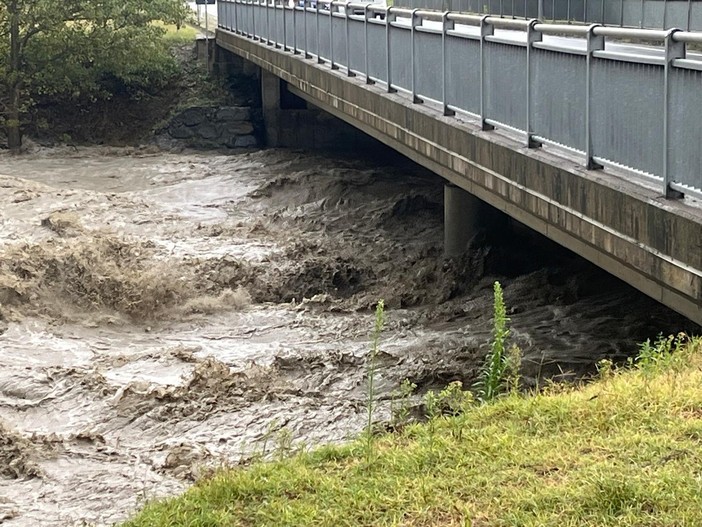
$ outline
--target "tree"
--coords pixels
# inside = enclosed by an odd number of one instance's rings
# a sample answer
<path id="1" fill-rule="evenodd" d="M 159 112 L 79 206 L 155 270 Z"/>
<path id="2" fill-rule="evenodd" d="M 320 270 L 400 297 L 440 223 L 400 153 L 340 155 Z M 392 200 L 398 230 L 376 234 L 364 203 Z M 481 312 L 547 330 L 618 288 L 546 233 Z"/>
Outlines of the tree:
<path id="1" fill-rule="evenodd" d="M 170 63 L 159 40 L 165 30 L 159 21 L 168 24 L 181 24 L 189 12 L 185 0 L 0 0 L 0 125 L 4 126 L 10 150 L 18 150 L 21 145 L 22 119 L 38 98 L 61 93 L 75 96 L 104 97 L 109 96 L 109 82 L 116 80 L 125 84 L 145 84 L 166 73 Z"/>

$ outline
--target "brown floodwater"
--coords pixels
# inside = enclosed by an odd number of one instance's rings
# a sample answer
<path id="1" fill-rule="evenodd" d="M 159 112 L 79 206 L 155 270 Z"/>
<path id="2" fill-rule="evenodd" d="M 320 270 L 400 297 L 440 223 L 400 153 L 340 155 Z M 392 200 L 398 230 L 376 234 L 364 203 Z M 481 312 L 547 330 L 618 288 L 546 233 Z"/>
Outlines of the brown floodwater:
<path id="1" fill-rule="evenodd" d="M 146 500 L 178 493 L 207 471 L 281 448 L 349 440 L 362 429 L 365 418 L 365 373 L 376 302 L 385 299 L 388 325 L 382 335 L 378 377 L 378 419 L 387 419 L 391 394 L 405 378 L 417 383 L 420 394 L 455 380 L 471 385 L 490 337 L 493 282 L 503 283 L 514 342 L 522 348 L 525 384 L 534 385 L 543 377 L 571 379 L 588 375 L 603 356 L 620 360 L 635 352 L 637 342 L 658 334 L 695 329 L 689 322 L 570 254 L 518 228 L 483 240 L 460 259 L 442 258 L 442 180 L 408 163 L 390 165 L 283 150 L 268 150 L 227 155 L 216 153 L 161 153 L 149 149 L 65 148 L 0 159 L 0 523 L 9 526 L 110 525 L 128 517 Z"/>

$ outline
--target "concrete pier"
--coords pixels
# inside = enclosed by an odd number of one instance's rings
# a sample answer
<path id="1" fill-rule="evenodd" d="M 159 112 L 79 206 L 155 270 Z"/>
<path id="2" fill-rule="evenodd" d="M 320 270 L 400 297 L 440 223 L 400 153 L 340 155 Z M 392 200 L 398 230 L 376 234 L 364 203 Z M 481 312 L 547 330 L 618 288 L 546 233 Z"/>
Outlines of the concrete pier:
<path id="1" fill-rule="evenodd" d="M 459 256 L 466 251 L 471 240 L 481 227 L 481 211 L 486 207 L 483 202 L 458 186 L 447 183 L 444 187 L 444 254 L 448 257 Z"/>

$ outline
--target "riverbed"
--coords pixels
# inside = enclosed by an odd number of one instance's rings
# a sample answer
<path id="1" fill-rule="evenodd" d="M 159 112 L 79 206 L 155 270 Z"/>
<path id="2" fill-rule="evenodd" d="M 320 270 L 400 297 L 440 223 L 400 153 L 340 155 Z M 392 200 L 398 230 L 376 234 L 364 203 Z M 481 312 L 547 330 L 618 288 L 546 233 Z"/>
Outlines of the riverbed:
<path id="1" fill-rule="evenodd" d="M 128 517 L 145 501 L 179 492 L 214 469 L 283 451 L 353 438 L 365 425 L 367 359 L 377 302 L 382 298 L 387 308 L 378 361 L 376 419 L 388 419 L 391 395 L 405 378 L 417 384 L 418 395 L 456 380 L 471 386 L 490 337 L 493 282 L 502 282 L 512 327 L 511 341 L 522 349 L 524 384 L 533 387 L 546 378 L 569 380 L 586 377 L 600 358 L 622 359 L 636 352 L 636 343 L 658 334 L 693 329 L 687 321 L 571 254 L 513 225 L 500 240 L 478 239 L 462 258 L 442 258 L 442 180 L 409 163 L 387 163 L 282 150 L 235 153 L 166 153 L 147 148 L 46 148 L 18 157 L 0 156 L 0 523 L 10 526 L 110 525 Z"/>

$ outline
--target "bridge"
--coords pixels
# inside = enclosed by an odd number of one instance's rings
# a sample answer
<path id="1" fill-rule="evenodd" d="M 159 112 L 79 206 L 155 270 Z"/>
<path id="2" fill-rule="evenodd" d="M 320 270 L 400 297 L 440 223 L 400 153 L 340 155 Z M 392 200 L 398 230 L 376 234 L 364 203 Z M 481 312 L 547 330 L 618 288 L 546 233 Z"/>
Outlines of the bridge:
<path id="1" fill-rule="evenodd" d="M 269 145 L 284 145 L 285 137 L 322 138 L 300 101 L 325 111 L 384 143 L 445 178 L 445 246 L 449 255 L 464 250 L 475 229 L 486 221 L 484 202 L 570 249 L 700 324 L 702 319 L 702 55 L 687 49 L 702 45 L 702 34 L 687 31 L 556 24 L 528 20 L 339 2 L 325 3 L 303 0 L 299 4 L 262 1 L 220 0 L 218 6 L 217 61 L 257 69 L 261 78 L 264 119 Z"/>

